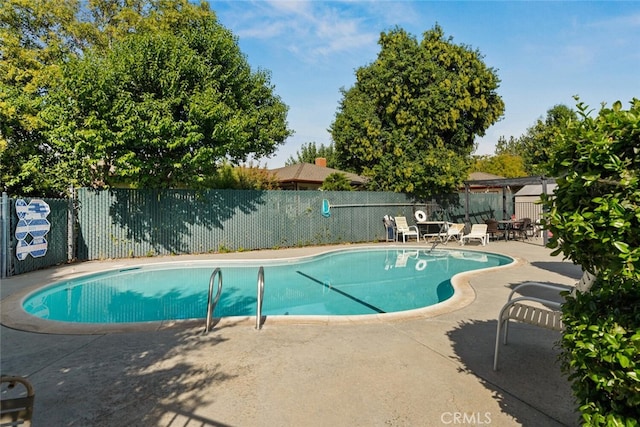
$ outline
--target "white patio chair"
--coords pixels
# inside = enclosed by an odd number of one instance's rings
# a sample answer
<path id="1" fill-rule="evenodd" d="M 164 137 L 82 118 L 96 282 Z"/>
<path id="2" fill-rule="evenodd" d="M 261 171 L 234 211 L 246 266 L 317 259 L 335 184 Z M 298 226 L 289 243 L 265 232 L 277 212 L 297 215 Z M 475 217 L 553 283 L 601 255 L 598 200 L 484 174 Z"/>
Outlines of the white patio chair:
<path id="1" fill-rule="evenodd" d="M 406 217 L 403 216 L 399 217 L 393 217 L 396 225 L 396 238 L 398 238 L 398 234 L 402 234 L 403 242 L 406 242 L 407 236 L 415 236 L 417 242 L 419 239 L 419 231 L 417 226 L 409 226 L 407 222 Z"/>
<path id="2" fill-rule="evenodd" d="M 499 314 L 496 335 L 493 370 L 498 370 L 498 361 L 501 331 L 503 330 L 503 344 L 507 345 L 509 320 L 513 320 L 552 330 L 560 331 L 564 329 L 561 309 L 562 301 L 559 293 L 563 291 L 569 291 L 573 293 L 577 291 L 586 292 L 591 288 L 597 277 L 586 270 L 578 283 L 574 286 L 555 285 L 537 282 L 525 282 L 515 287 L 510 293 L 506 303 L 502 308 Z M 513 298 L 515 294 L 527 288 L 538 290 L 550 290 L 558 293 L 558 299 L 554 300 L 533 296 L 521 296 Z"/>
<path id="3" fill-rule="evenodd" d="M 31 426 L 35 394 L 34 389 L 29 380 L 23 377 L 2 375 L 0 379 L 0 389 L 2 398 L 0 404 L 0 425 L 5 426 Z"/>
<path id="4" fill-rule="evenodd" d="M 452 240 L 459 240 L 463 234 L 465 224 L 461 223 L 450 223 L 447 228 L 446 237 L 444 240 L 445 244 Z"/>
<path id="5" fill-rule="evenodd" d="M 488 239 L 487 230 L 487 224 L 473 224 L 469 233 L 461 236 L 460 240 L 460 244 L 464 245 L 466 240 L 467 242 L 472 239 L 476 240 L 480 240 L 482 247 L 486 245 Z"/>

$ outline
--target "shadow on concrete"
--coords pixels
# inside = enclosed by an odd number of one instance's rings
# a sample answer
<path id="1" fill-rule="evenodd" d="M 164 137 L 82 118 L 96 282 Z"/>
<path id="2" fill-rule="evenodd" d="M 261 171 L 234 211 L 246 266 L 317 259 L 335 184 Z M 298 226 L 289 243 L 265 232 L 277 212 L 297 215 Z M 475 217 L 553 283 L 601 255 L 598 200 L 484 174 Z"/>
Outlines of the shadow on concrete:
<path id="1" fill-rule="evenodd" d="M 224 383 L 237 377 L 237 373 L 227 372 L 221 360 L 219 346 L 223 346 L 228 342 L 217 329 L 203 337 L 201 329 L 163 331 L 150 334 L 118 334 L 86 336 L 52 335 L 20 332 L 3 327 L 2 372 L 26 376 L 35 387 L 34 426 L 62 425 L 121 426 L 224 426 L 225 424 L 196 413 L 198 409 L 216 402 L 216 393 L 211 393 L 212 385 L 224 388 Z M 41 348 L 48 348 L 47 354 L 40 352 Z"/>
<path id="2" fill-rule="evenodd" d="M 509 414 L 521 425 L 568 426 L 577 425 L 579 417 L 568 380 L 561 372 L 557 358 L 559 353 L 555 343 L 560 339 L 559 333 L 515 323 L 510 326 L 509 344 L 500 348 L 500 363 L 498 371 L 493 371 L 493 359 L 497 321 L 464 321 L 447 334 L 452 344 L 456 358 L 462 365 L 461 371 L 478 377 L 483 385 L 492 393 L 504 413 Z"/>
<path id="3" fill-rule="evenodd" d="M 560 274 L 569 277 L 574 278 L 577 282 L 583 274 L 581 266 L 565 261 L 535 261 L 530 264 L 541 269 Z"/>

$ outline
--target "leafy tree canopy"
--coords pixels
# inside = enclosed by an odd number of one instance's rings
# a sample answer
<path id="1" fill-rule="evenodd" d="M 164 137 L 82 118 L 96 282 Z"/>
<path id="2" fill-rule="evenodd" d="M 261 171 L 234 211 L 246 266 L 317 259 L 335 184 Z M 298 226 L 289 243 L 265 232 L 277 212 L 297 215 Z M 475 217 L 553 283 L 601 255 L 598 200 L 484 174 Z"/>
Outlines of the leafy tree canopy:
<path id="1" fill-rule="evenodd" d="M 508 154 L 508 155 L 519 156 L 521 155 L 521 152 L 518 140 L 511 135 L 508 141 L 504 136 L 500 136 L 495 147 L 495 155 Z"/>
<path id="2" fill-rule="evenodd" d="M 250 162 L 248 164 L 239 166 L 234 166 L 228 163 L 226 163 L 219 167 L 214 175 L 210 177 L 207 183 L 207 188 L 227 189 L 264 190 L 274 190 L 279 188 L 279 182 L 276 176 L 265 168 Z"/>
<path id="3" fill-rule="evenodd" d="M 532 127 L 528 128 L 525 134 L 519 138 L 520 149 L 527 171 L 531 175 L 545 175 L 549 174 L 550 170 L 548 163 L 550 159 L 551 153 L 555 151 L 554 147 L 569 122 L 576 121 L 578 117 L 575 111 L 567 106 L 559 104 L 548 110 L 545 119 L 539 119 Z"/>
<path id="4" fill-rule="evenodd" d="M 491 156 L 476 156 L 472 171 L 486 172 L 510 178 L 537 175 L 551 175 L 548 164 L 550 155 L 555 149 L 554 147 L 563 130 L 569 122 L 578 120 L 577 112 L 564 105 L 556 105 L 548 110 L 546 118 L 537 120 L 535 124 L 527 129 L 526 133 L 517 138 L 510 136 L 508 140 L 503 136 L 499 138 L 495 148 L 495 154 Z"/>
<path id="5" fill-rule="evenodd" d="M 559 104 L 547 110 L 545 118 L 540 118 L 519 137 L 515 138 L 511 136 L 507 141 L 505 137 L 500 137 L 495 149 L 496 155 L 509 154 L 521 157 L 526 174 L 530 176 L 537 175 L 544 175 L 551 176 L 551 169 L 548 163 L 558 141 L 567 125 L 571 122 L 579 120 L 577 112 L 565 105 Z"/>
<path id="6" fill-rule="evenodd" d="M 424 33 L 421 43 L 400 28 L 381 35 L 379 42 L 381 49 L 377 59 L 371 64 L 356 70 L 356 83 L 351 89 L 341 91 L 343 96 L 331 130 L 339 167 L 369 177 L 372 189 L 403 192 L 420 199 L 453 191 L 467 178 L 475 137 L 484 135 L 487 128 L 498 120 L 504 110 L 504 103 L 497 93 L 499 81 L 495 71 L 484 64 L 481 53 L 466 46 L 454 44 L 451 38 L 445 38 L 443 30 L 438 25 Z"/>
<path id="7" fill-rule="evenodd" d="M 6 118 L 0 130 L 0 173 L 6 189 L 21 194 L 63 193 L 70 183 L 77 186 L 107 186 L 111 185 L 154 188 L 203 187 L 219 165 L 228 160 L 235 162 L 270 155 L 291 133 L 286 124 L 287 108 L 274 93 L 269 74 L 263 71 L 252 72 L 231 33 L 220 25 L 205 3 L 197 6 L 185 0 L 135 0 L 122 4 L 102 1 L 68 2 L 8 0 L 2 7 L 2 41 L 12 47 L 9 54 L 0 58 L 0 68 L 11 72 L 0 77 L 5 96 L 0 102 L 0 118 Z"/>
<path id="8" fill-rule="evenodd" d="M 471 169 L 472 172 L 484 172 L 508 178 L 514 178 L 527 176 L 524 166 L 522 156 L 504 153 L 491 156 L 479 156 L 475 158 L 475 162 Z"/>
<path id="9" fill-rule="evenodd" d="M 332 168 L 337 168 L 337 163 L 335 157 L 335 151 L 332 143 L 327 146 L 322 144 L 318 147 L 315 142 L 308 142 L 310 143 L 303 144 L 300 150 L 296 152 L 296 157 L 290 156 L 285 163 L 286 166 L 301 163 L 315 163 L 315 159 L 320 158 L 325 158 L 327 161 L 327 167 Z"/>

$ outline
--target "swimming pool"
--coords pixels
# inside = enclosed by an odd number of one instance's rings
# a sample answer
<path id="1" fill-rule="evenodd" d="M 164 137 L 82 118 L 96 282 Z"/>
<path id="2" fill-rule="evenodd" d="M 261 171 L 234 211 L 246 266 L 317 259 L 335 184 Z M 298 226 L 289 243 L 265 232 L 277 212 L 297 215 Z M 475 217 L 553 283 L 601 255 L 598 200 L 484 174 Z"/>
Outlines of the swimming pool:
<path id="1" fill-rule="evenodd" d="M 205 261 L 184 263 L 180 262 L 136 266 L 97 273 L 54 283 L 28 295 L 21 306 L 30 315 L 49 320 L 64 322 L 102 324 L 147 322 L 205 318 L 209 278 L 216 267 L 222 269 L 223 287 L 221 297 L 214 313 L 214 317 L 256 316 L 256 285 L 258 268 L 263 265 L 265 281 L 263 316 L 346 316 L 395 313 L 439 304 L 454 296 L 451 277 L 462 272 L 510 264 L 514 260 L 502 255 L 464 250 L 429 250 L 413 248 L 373 248 L 330 251 L 316 256 L 281 260 Z"/>

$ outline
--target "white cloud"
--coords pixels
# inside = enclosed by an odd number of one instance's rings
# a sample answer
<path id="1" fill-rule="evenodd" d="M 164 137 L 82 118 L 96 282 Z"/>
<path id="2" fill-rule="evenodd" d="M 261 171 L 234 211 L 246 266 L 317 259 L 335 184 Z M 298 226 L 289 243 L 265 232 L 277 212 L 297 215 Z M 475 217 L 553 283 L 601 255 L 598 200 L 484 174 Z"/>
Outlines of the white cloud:
<path id="1" fill-rule="evenodd" d="M 267 0 L 263 3 L 269 4 L 271 8 L 287 13 L 295 14 L 300 15 L 306 15 L 311 7 L 311 3 L 307 1 L 277 0 Z"/>
<path id="2" fill-rule="evenodd" d="M 286 32 L 286 26 L 281 22 L 273 22 L 264 24 L 258 27 L 254 27 L 243 29 L 237 31 L 237 35 L 244 38 L 269 39 L 277 37 L 281 35 Z"/>
<path id="3" fill-rule="evenodd" d="M 329 56 L 375 46 L 378 36 L 377 32 L 367 29 L 350 4 L 356 5 L 356 3 L 269 0 L 257 2 L 242 2 L 226 5 L 237 8 L 233 18 L 234 33 L 242 39 L 251 39 L 269 40 L 271 48 L 283 48 L 295 54 L 301 61 L 311 63 L 325 60 Z"/>

